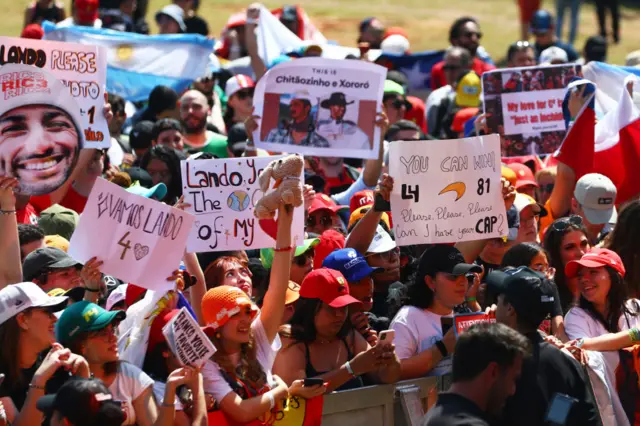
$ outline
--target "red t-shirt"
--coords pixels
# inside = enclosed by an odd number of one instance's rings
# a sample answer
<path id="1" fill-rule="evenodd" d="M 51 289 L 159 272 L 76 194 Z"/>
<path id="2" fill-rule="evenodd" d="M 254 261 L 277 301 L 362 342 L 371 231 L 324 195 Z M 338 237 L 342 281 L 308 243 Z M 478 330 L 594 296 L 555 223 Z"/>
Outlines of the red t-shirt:
<path id="1" fill-rule="evenodd" d="M 422 99 L 414 96 L 406 96 L 407 101 L 411 103 L 412 106 L 411 109 L 405 112 L 404 119 L 411 121 L 418 125 L 425 134 L 427 131 L 427 125 L 425 111 L 426 108 L 425 103 Z"/>
<path id="2" fill-rule="evenodd" d="M 446 77 L 443 69 L 445 62 L 441 61 L 436 64 L 432 67 L 431 74 L 431 86 L 432 90 L 442 87 L 447 85 Z M 474 57 L 472 66 L 472 70 L 477 73 L 480 77 L 484 72 L 496 69 L 496 67 L 485 62 L 476 57 Z"/>
<path id="3" fill-rule="evenodd" d="M 37 225 L 38 221 L 38 215 L 35 208 L 29 202 L 24 208 L 16 211 L 17 223 L 22 224 L 28 224 Z"/>
<path id="4" fill-rule="evenodd" d="M 88 197 L 81 196 L 71 185 L 63 198 L 58 204 L 69 209 L 73 210 L 79 214 L 82 213 L 86 205 Z M 36 208 L 38 212 L 45 210 L 53 204 L 49 195 L 43 195 L 39 196 L 31 196 L 30 202 Z"/>

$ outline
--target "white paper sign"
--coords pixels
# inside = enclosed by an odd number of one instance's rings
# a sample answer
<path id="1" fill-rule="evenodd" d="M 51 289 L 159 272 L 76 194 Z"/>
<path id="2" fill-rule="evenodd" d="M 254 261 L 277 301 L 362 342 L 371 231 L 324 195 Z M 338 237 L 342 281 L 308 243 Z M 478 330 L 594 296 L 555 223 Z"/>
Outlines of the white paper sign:
<path id="1" fill-rule="evenodd" d="M 106 56 L 106 50 L 102 47 L 82 44 L 8 37 L 0 36 L 0 66 L 11 64 L 20 64 L 27 65 L 49 72 L 63 82 L 76 102 L 82 122 L 83 148 L 108 148 L 110 144 L 110 136 L 107 122 L 103 114 L 107 67 Z M 15 90 L 25 90 L 16 87 Z"/>
<path id="2" fill-rule="evenodd" d="M 94 185 L 79 223 L 70 240 L 69 254 L 78 262 L 86 262 L 94 256 L 104 262 L 101 271 L 126 282 L 153 290 L 165 290 L 176 285 L 166 280 L 178 267 L 183 256 L 188 235 L 195 219 L 192 215 L 162 203 L 129 193 L 122 188 L 103 179 L 99 178 Z"/>
<path id="3" fill-rule="evenodd" d="M 171 350 L 181 364 L 185 366 L 202 367 L 207 360 L 216 352 L 216 348 L 211 342 L 188 311 L 183 307 L 163 328 L 163 333 Z"/>
<path id="4" fill-rule="evenodd" d="M 379 152 L 380 130 L 375 124 L 377 112 L 381 111 L 381 107 L 386 69 L 378 65 L 358 60 L 336 60 L 320 58 L 302 58 L 275 66 L 258 82 L 254 97 L 255 114 L 261 117 L 259 128 L 253 134 L 257 147 L 276 152 L 292 152 L 322 157 L 377 158 Z"/>
<path id="5" fill-rule="evenodd" d="M 435 243 L 445 243 L 501 237 L 509 233 L 501 186 L 500 139 L 498 135 L 493 134 L 488 136 L 438 141 L 401 141 L 390 144 L 390 173 L 394 180 L 394 187 L 391 198 L 395 238 L 399 245 Z"/>
<path id="6" fill-rule="evenodd" d="M 187 245 L 188 252 L 200 252 L 254 249 L 275 247 L 275 239 L 269 235 L 275 235 L 276 220 L 258 220 L 254 215 L 254 207 L 264 194 L 259 188 L 258 175 L 271 162 L 284 156 L 270 156 L 227 159 L 189 160 L 181 162 L 184 201 L 192 206 L 185 211 L 193 214 L 196 218 L 190 233 Z M 304 242 L 304 212 L 301 206 L 295 210 L 292 227 L 292 240 L 294 247 Z M 304 177 L 301 173 L 300 180 L 304 184 Z"/>

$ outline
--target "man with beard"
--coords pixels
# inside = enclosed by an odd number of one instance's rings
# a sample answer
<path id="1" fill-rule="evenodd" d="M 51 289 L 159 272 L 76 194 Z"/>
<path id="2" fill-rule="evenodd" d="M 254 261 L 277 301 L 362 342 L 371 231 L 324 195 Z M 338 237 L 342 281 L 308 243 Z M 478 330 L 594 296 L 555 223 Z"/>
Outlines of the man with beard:
<path id="1" fill-rule="evenodd" d="M 213 152 L 208 148 L 213 148 L 213 145 L 219 145 L 223 144 L 226 150 L 226 140 L 223 136 L 207 129 L 207 119 L 210 113 L 210 108 L 207 99 L 204 94 L 196 90 L 189 90 L 181 97 L 179 103 L 180 107 L 180 120 L 184 130 L 183 139 L 186 150 L 190 152 L 198 152 L 202 151 Z"/>
<path id="2" fill-rule="evenodd" d="M 449 40 L 452 46 L 457 46 L 467 48 L 473 59 L 472 68 L 480 77 L 486 71 L 494 70 L 496 67 L 484 61 L 477 56 L 480 40 L 482 36 L 479 25 L 476 20 L 470 17 L 462 17 L 455 21 L 450 28 Z M 441 61 L 433 66 L 431 72 L 431 79 L 432 91 L 447 84 L 447 80 L 444 70 L 445 62 Z"/>
<path id="3" fill-rule="evenodd" d="M 294 94 L 289 106 L 289 111 L 290 119 L 285 121 L 282 128 L 278 127 L 271 130 L 267 136 L 265 142 L 322 148 L 329 148 L 329 142 L 315 131 L 314 119 L 311 115 L 312 104 L 310 96 L 307 91 L 301 91 Z"/>

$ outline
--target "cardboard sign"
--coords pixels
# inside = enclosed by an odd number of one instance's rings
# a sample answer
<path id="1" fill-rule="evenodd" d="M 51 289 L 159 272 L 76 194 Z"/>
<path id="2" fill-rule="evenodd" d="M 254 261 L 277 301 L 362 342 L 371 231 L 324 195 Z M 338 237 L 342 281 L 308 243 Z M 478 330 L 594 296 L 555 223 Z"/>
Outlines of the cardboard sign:
<path id="1" fill-rule="evenodd" d="M 573 77 L 581 74 L 581 66 L 573 64 L 526 67 L 490 71 L 482 75 L 484 111 L 488 114 L 487 122 L 490 132 L 502 134 L 501 156 L 506 157 L 550 154 L 556 151 L 564 138 L 566 127 L 562 111 L 562 103 L 566 92 L 566 88 Z"/>
<path id="2" fill-rule="evenodd" d="M 105 263 L 100 270 L 123 281 L 153 290 L 164 290 L 174 287 L 175 283 L 166 281 L 178 267 L 183 256 L 188 235 L 195 219 L 192 215 L 162 203 L 133 194 L 118 186 L 100 178 L 96 181 L 78 225 L 70 241 L 69 254 L 78 262 L 86 262 L 94 256 Z"/>
<path id="3" fill-rule="evenodd" d="M 395 238 L 398 245 L 445 243 L 502 237 L 509 233 L 504 202 L 502 196 L 499 144 L 498 134 L 479 137 L 438 141 L 397 141 L 390 145 L 390 174 L 395 180 L 391 200 Z"/>
<path id="4" fill-rule="evenodd" d="M 181 364 L 185 366 L 202 367 L 207 360 L 216 352 L 216 349 L 186 308 L 182 308 L 163 328 L 163 333 L 171 350 Z"/>
<path id="5" fill-rule="evenodd" d="M 349 61 L 318 58 L 303 58 L 275 66 L 258 82 L 254 97 L 255 114 L 261 117 L 258 129 L 253 136 L 257 146 L 270 151 L 299 153 L 314 156 L 376 159 L 379 153 L 380 130 L 375 124 L 377 112 L 381 110 L 381 105 L 386 69 L 378 65 L 356 60 Z"/>
<path id="6" fill-rule="evenodd" d="M 82 148 L 108 148 L 110 144 L 110 136 L 108 126 L 103 114 L 103 107 L 105 103 L 105 93 L 107 62 L 104 48 L 93 45 L 7 37 L 0 37 L 0 72 L 4 73 L 2 67 L 11 64 L 18 64 L 45 71 L 50 73 L 62 82 L 69 92 L 71 98 L 75 99 L 78 109 L 77 113 L 81 120 Z M 26 90 L 14 84 L 12 91 Z"/>
<path id="7" fill-rule="evenodd" d="M 275 241 L 270 235 L 274 235 L 277 225 L 275 220 L 258 220 L 254 215 L 254 206 L 264 195 L 259 186 L 258 177 L 260 173 L 270 162 L 284 156 L 270 156 L 227 159 L 187 160 L 181 162 L 184 201 L 192 206 L 185 210 L 193 214 L 196 218 L 188 238 L 187 247 L 188 252 L 201 252 L 269 248 L 275 246 Z M 304 212 L 302 207 L 294 210 L 292 229 L 292 240 L 294 247 L 304 242 Z M 300 181 L 304 184 L 304 176 L 300 175 Z"/>
<path id="8" fill-rule="evenodd" d="M 475 324 L 480 323 L 495 323 L 496 321 L 495 317 L 491 317 L 487 314 L 480 312 L 475 313 L 461 314 L 457 314 L 453 316 L 454 326 L 454 331 L 457 338 L 459 335 Z"/>

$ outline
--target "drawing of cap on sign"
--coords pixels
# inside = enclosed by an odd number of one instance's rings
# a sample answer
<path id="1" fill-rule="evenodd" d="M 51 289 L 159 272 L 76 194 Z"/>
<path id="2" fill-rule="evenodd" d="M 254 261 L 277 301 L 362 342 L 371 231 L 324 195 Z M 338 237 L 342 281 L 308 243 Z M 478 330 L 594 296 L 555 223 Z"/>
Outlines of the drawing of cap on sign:
<path id="1" fill-rule="evenodd" d="M 0 68 L 0 165 L 0 175 L 15 177 L 19 182 L 18 192 L 28 195 L 41 195 L 51 193 L 62 185 L 70 176 L 78 160 L 79 152 L 82 147 L 82 124 L 79 107 L 64 84 L 46 71 L 27 65 L 9 64 Z"/>
<path id="2" fill-rule="evenodd" d="M 441 195 L 450 192 L 456 192 L 456 197 L 455 201 L 458 201 L 464 194 L 466 190 L 466 186 L 464 182 L 455 182 L 448 185 L 443 189 L 440 191 L 438 195 Z"/>

